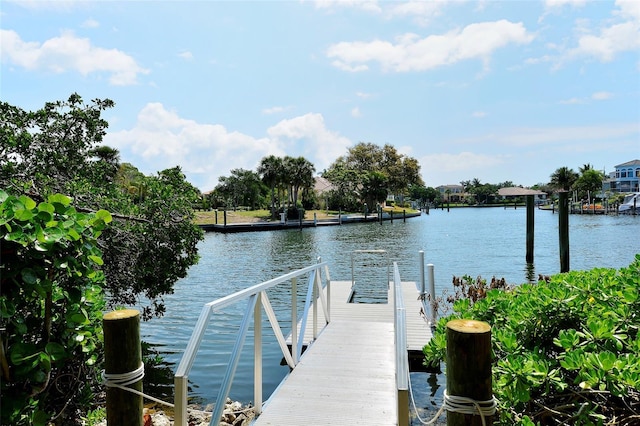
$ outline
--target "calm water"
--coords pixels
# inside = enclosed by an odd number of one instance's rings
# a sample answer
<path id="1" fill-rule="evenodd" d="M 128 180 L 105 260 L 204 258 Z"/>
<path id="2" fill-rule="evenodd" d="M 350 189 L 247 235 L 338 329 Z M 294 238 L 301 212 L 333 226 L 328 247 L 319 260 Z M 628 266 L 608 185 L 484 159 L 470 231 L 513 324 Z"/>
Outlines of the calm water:
<path id="1" fill-rule="evenodd" d="M 398 261 L 402 281 L 420 281 L 419 251 L 424 251 L 425 263 L 435 264 L 436 293 L 440 294 L 450 288 L 452 275 L 464 275 L 505 278 L 511 284 L 523 283 L 540 274 L 549 275 L 559 272 L 558 215 L 545 211 L 535 211 L 535 245 L 533 265 L 526 265 L 526 209 L 469 208 L 468 209 L 432 210 L 429 215 L 381 224 L 374 223 L 312 228 L 297 230 L 231 234 L 208 233 L 200 246 L 201 261 L 189 271 L 189 276 L 176 284 L 174 294 L 165 298 L 167 309 L 164 317 L 142 325 L 143 340 L 158 346 L 169 363 L 178 363 L 204 303 L 314 263 L 318 257 L 328 262 L 332 280 L 351 280 L 351 251 L 365 249 L 386 249 L 392 261 Z M 640 216 L 607 216 L 573 215 L 569 219 L 570 235 L 570 265 L 572 270 L 606 267 L 618 268 L 628 266 L 640 249 Z M 204 339 L 189 378 L 192 386 L 190 394 L 212 403 L 216 398 L 244 306 L 236 306 L 214 315 L 208 334 Z M 263 328 L 265 344 L 263 354 L 265 400 L 289 370 L 280 365 L 281 353 L 269 326 Z M 252 338 L 249 334 L 230 395 L 232 399 L 248 402 L 253 399 Z M 442 391 L 438 378 L 421 373 L 411 373 L 419 407 L 429 407 Z M 373 284 L 386 282 L 386 266 L 379 260 L 356 256 L 356 274 L 370 271 L 365 279 Z M 286 296 L 275 293 L 269 296 L 280 319 L 287 316 Z M 282 326 L 286 334 L 291 329 L 285 319 Z"/>

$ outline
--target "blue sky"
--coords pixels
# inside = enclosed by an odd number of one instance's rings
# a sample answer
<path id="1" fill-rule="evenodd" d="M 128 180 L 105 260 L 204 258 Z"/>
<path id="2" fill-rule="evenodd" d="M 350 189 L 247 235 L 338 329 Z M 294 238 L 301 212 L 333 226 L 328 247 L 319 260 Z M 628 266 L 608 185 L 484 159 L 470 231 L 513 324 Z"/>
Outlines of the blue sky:
<path id="1" fill-rule="evenodd" d="M 452 184 L 476 178 L 485 184 L 509 181 L 526 186 L 547 182 L 557 167 L 578 168 L 588 163 L 608 173 L 618 164 L 640 157 L 640 2 L 565 0 L 529 1 L 253 1 L 3 1 L 0 12 L 1 60 L 0 99 L 28 110 L 39 109 L 45 102 L 65 99 L 75 91 L 85 99 L 111 98 L 117 105 L 103 115 L 110 123 L 105 143 L 120 150 L 121 161 L 132 163 L 147 175 L 179 164 L 189 181 L 204 191 L 214 188 L 219 177 L 237 168 L 254 170 L 266 155 L 305 156 L 321 172 L 358 142 L 393 145 L 399 152 L 418 159 L 426 186 Z"/>

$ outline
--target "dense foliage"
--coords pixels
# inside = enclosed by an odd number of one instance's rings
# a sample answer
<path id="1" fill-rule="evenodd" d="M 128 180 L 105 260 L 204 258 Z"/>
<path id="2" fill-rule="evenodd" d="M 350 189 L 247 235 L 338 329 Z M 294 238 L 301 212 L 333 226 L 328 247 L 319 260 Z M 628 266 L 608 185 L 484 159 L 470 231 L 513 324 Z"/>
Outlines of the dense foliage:
<path id="1" fill-rule="evenodd" d="M 518 286 L 509 291 L 489 290 L 485 297 L 474 302 L 467 299 L 456 300 L 453 307 L 454 314 L 440 320 L 433 338 L 424 349 L 426 365 L 437 366 L 445 359 L 446 343 L 446 324 L 450 319 L 463 318 L 485 321 L 492 325 L 493 373 L 494 393 L 499 402 L 499 424 L 591 424 L 624 425 L 637 424 L 640 407 L 640 294 L 640 253 L 630 266 L 619 270 L 598 268 L 588 271 L 576 271 L 552 276 L 549 281 Z"/>
<path id="2" fill-rule="evenodd" d="M 98 271 L 103 262 L 97 239 L 111 220 L 111 215 L 103 210 L 93 213 L 80 213 L 71 204 L 71 198 L 61 195 L 50 195 L 46 202 L 37 203 L 27 196 L 14 197 L 0 190 L 0 246 L 2 250 L 2 263 L 0 297 L 0 362 L 2 366 L 1 392 L 2 396 L 1 424 L 30 425 L 44 425 L 54 418 L 65 424 L 63 415 L 73 415 L 78 406 L 92 401 L 92 388 L 96 383 L 96 370 L 90 367 L 99 362 L 101 341 L 104 274 Z"/>
<path id="3" fill-rule="evenodd" d="M 27 195 L 37 201 L 45 201 L 50 194 L 61 193 L 72 197 L 76 209 L 87 212 L 105 209 L 112 213 L 115 222 L 100 236 L 99 245 L 103 252 L 106 287 L 111 305 L 135 305 L 141 296 L 151 299 L 151 304 L 144 308 L 143 318 L 164 313 L 162 295 L 172 293 L 175 280 L 185 276 L 189 267 L 197 262 L 197 244 L 203 234 L 193 223 L 193 206 L 200 198 L 200 191 L 188 183 L 178 167 L 159 172 L 156 176 L 144 176 L 129 164 L 120 164 L 117 150 L 101 145 L 108 124 L 101 116 L 101 112 L 114 106 L 113 101 L 96 99 L 87 104 L 75 93 L 66 101 L 48 102 L 41 110 L 30 112 L 0 101 L 0 188 L 12 195 Z"/>
<path id="4" fill-rule="evenodd" d="M 145 319 L 164 313 L 163 296 L 173 292 L 173 286 L 198 259 L 197 246 L 203 233 L 193 222 L 193 204 L 200 200 L 200 192 L 187 181 L 178 166 L 146 177 L 130 164 L 120 164 L 118 151 L 101 144 L 108 123 L 101 118 L 102 111 L 113 106 L 111 100 L 94 100 L 87 105 L 74 93 L 68 100 L 48 103 L 41 110 L 30 112 L 0 101 L 0 244 L 2 251 L 0 270 L 2 285 L 0 289 L 0 358 L 2 370 L 2 424 L 75 424 L 81 420 L 77 410 L 86 408 L 95 401 L 92 391 L 97 381 L 98 365 L 101 361 L 102 313 L 105 309 L 123 305 L 139 307 Z"/>
<path id="5" fill-rule="evenodd" d="M 322 175 L 330 181 L 335 187 L 330 203 L 334 203 L 331 208 L 342 208 L 348 210 L 358 211 L 363 203 L 367 203 L 370 209 L 378 203 L 384 202 L 389 193 L 401 198 L 407 194 L 412 185 L 422 186 L 423 182 L 420 176 L 420 165 L 416 159 L 399 153 L 393 146 L 387 144 L 383 147 L 370 143 L 361 142 L 350 148 L 347 155 L 338 158 Z"/>

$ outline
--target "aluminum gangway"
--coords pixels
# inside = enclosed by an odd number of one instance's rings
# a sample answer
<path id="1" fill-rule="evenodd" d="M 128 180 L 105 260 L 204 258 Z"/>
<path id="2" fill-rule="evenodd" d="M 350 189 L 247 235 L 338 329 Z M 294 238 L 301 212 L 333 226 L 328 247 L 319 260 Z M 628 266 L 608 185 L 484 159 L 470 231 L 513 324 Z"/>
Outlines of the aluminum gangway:
<path id="1" fill-rule="evenodd" d="M 424 298 L 415 282 L 401 282 L 397 262 L 393 266 L 393 277 L 389 283 L 387 303 L 351 303 L 354 281 L 331 281 L 327 264 L 319 259 L 317 264 L 262 283 L 205 305 L 175 375 L 175 426 L 187 426 L 187 397 L 188 375 L 197 354 L 199 344 L 209 323 L 212 312 L 242 300 L 248 301 L 229 365 L 216 400 L 225 401 L 228 397 L 242 347 L 252 322 L 254 333 L 254 407 L 256 414 L 255 425 L 304 424 L 309 425 L 353 424 L 409 425 L 409 373 L 408 352 L 421 350 L 431 337 L 430 323 L 426 320 Z M 290 372 L 265 403 L 262 394 L 262 311 L 268 318 Z M 267 295 L 268 289 L 287 283 L 291 284 L 291 324 L 297 324 L 286 338 Z M 297 286 L 299 277 L 308 277 L 302 316 L 297 316 Z M 225 404 L 216 404 L 210 425 L 218 425 Z"/>

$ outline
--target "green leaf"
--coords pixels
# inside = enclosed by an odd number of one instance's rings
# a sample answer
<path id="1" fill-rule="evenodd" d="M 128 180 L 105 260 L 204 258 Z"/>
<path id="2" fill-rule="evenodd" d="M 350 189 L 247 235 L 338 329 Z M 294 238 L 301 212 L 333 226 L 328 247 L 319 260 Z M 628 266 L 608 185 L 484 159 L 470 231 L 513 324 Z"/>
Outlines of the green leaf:
<path id="1" fill-rule="evenodd" d="M 106 224 L 111 222 L 112 221 L 112 217 L 110 213 L 106 210 L 98 210 L 95 214 L 96 218 L 101 220 Z"/>
<path id="2" fill-rule="evenodd" d="M 23 204 L 24 208 L 28 210 L 32 210 L 36 208 L 36 202 L 32 199 L 24 195 L 19 197 L 19 201 Z"/>
<path id="3" fill-rule="evenodd" d="M 27 284 L 32 285 L 36 284 L 38 280 L 38 276 L 33 269 L 29 268 L 26 268 L 21 271 L 21 276 L 23 281 Z"/>
<path id="4" fill-rule="evenodd" d="M 71 198 L 62 194 L 54 194 L 48 197 L 50 198 L 48 199 L 49 203 L 54 204 L 61 204 L 61 205 L 66 207 L 70 205 L 71 203 Z"/>
<path id="5" fill-rule="evenodd" d="M 63 359 L 67 357 L 66 349 L 60 344 L 55 342 L 51 342 L 46 345 L 45 352 L 50 356 L 52 361 L 58 361 Z"/>
<path id="6" fill-rule="evenodd" d="M 26 222 L 30 220 L 35 216 L 32 210 L 26 209 L 16 209 L 14 213 L 17 220 Z"/>
<path id="7" fill-rule="evenodd" d="M 16 343 L 9 349 L 10 353 L 10 359 L 13 365 L 19 365 L 27 361 L 39 356 L 40 351 L 36 347 L 35 345 L 27 343 Z"/>

